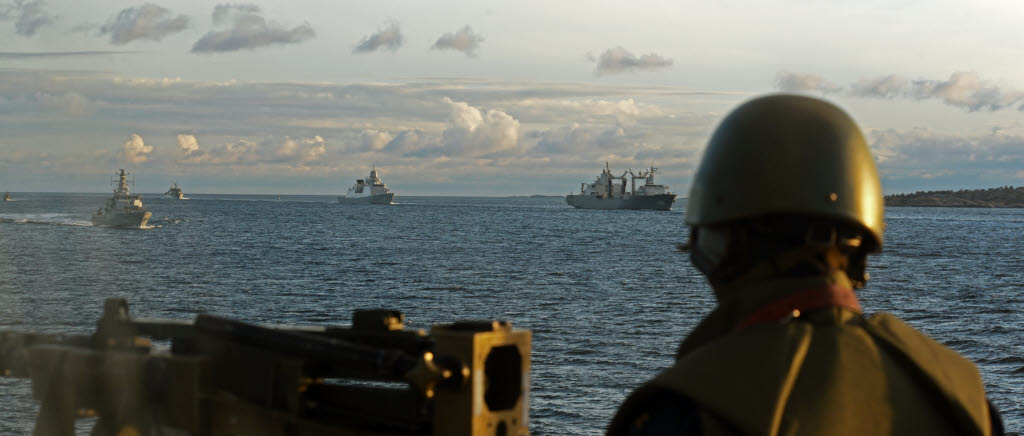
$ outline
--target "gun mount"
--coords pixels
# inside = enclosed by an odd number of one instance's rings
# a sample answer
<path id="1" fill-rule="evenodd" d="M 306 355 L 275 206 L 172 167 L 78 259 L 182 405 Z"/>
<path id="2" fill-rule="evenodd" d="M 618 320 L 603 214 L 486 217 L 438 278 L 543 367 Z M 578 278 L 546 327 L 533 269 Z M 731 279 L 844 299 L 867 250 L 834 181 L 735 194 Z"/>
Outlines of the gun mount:
<path id="1" fill-rule="evenodd" d="M 132 319 L 124 299 L 108 299 L 94 335 L 71 335 L 0 332 L 0 371 L 6 376 L 31 378 L 33 398 L 40 402 L 34 434 L 38 436 L 69 436 L 75 434 L 76 418 L 98 417 L 91 433 L 95 436 L 169 434 L 218 435 L 360 435 L 527 436 L 531 332 L 512 329 L 509 322 L 458 322 L 433 326 L 429 332 L 403 329 L 405 315 L 391 310 L 355 311 L 351 327 L 261 326 L 209 315 L 198 315 L 194 321 Z"/>

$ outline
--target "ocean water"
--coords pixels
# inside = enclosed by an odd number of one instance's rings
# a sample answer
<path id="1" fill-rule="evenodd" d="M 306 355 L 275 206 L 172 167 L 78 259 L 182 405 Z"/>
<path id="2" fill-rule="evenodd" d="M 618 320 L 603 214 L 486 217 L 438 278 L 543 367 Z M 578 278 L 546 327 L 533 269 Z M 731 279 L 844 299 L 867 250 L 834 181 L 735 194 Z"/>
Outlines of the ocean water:
<path id="1" fill-rule="evenodd" d="M 533 332 L 531 426 L 534 435 L 601 435 L 618 405 L 631 390 L 671 364 L 676 345 L 716 303 L 702 277 L 673 246 L 684 239 L 683 201 L 672 211 L 594 211 L 569 208 L 560 198 L 491 198 L 399 197 L 393 206 L 341 206 L 328 196 L 189 195 L 190 200 L 176 201 L 145 195 L 144 202 L 153 214 L 148 230 L 123 230 L 91 227 L 88 215 L 104 201 L 106 194 L 13 194 L 17 201 L 0 203 L 0 329 L 91 333 L 105 297 L 127 297 L 134 317 L 190 319 L 199 313 L 212 313 L 264 324 L 348 324 L 354 308 L 401 309 L 414 329 L 461 319 L 504 319 Z M 889 208 L 885 252 L 870 259 L 872 280 L 859 294 L 866 312 L 890 311 L 978 363 L 991 397 L 1012 432 L 1024 427 L 1024 258 L 1019 247 L 1024 237 L 1024 209 Z M 0 434 L 29 434 L 37 408 L 25 380 L 0 378 Z"/>

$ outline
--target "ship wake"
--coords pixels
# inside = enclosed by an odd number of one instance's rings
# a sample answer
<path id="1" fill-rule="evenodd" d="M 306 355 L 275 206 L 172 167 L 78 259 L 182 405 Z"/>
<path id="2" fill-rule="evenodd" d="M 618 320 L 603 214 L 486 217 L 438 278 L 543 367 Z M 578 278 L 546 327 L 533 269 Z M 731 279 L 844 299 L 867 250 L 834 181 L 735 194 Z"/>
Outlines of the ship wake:
<path id="1" fill-rule="evenodd" d="M 47 213 L 39 214 L 0 214 L 0 223 L 28 224 L 43 225 L 78 226 L 92 226 L 92 223 L 74 215 L 67 214 Z"/>

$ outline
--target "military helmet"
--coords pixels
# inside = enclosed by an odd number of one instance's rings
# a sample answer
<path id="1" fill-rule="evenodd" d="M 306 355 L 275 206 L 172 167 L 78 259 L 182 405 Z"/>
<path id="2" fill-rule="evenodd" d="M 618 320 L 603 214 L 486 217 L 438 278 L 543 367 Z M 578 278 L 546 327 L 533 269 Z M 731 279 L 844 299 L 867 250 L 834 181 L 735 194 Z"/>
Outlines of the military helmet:
<path id="1" fill-rule="evenodd" d="M 819 99 L 793 95 L 770 95 L 749 101 L 737 108 L 724 119 L 711 137 L 693 181 L 686 210 L 686 222 L 692 226 L 703 226 L 773 215 L 793 215 L 817 217 L 848 222 L 862 227 L 874 251 L 881 250 L 884 226 L 882 191 L 875 164 L 860 130 L 851 117 L 834 105 Z"/>

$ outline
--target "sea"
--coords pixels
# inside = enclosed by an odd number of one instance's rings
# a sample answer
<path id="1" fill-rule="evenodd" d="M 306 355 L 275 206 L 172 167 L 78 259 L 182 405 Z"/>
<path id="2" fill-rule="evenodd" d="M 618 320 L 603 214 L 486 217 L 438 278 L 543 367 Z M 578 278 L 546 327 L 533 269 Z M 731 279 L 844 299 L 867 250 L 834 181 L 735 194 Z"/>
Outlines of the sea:
<path id="1" fill-rule="evenodd" d="M 605 211 L 572 209 L 559 197 L 396 197 L 397 205 L 338 205 L 333 196 L 235 195 L 192 194 L 180 201 L 144 194 L 144 204 L 153 214 L 149 229 L 131 230 L 92 227 L 89 217 L 110 194 L 13 193 L 14 201 L 0 203 L 0 330 L 92 333 L 106 297 L 127 298 L 133 317 L 189 320 L 204 312 L 262 324 L 347 325 L 355 309 L 386 308 L 404 312 L 409 328 L 429 329 L 434 324 L 465 320 L 506 320 L 533 333 L 529 426 L 533 435 L 601 435 L 626 394 L 671 364 L 677 344 L 716 304 L 710 288 L 676 245 L 686 239 L 685 200 L 678 201 L 672 211 Z M 1008 431 L 1022 431 L 1024 420 L 1024 209 L 886 208 L 885 251 L 870 258 L 870 283 L 858 293 L 866 313 L 889 311 L 978 363 L 991 401 L 1000 409 Z M 0 377 L 0 434 L 30 434 L 37 408 L 26 380 Z"/>

